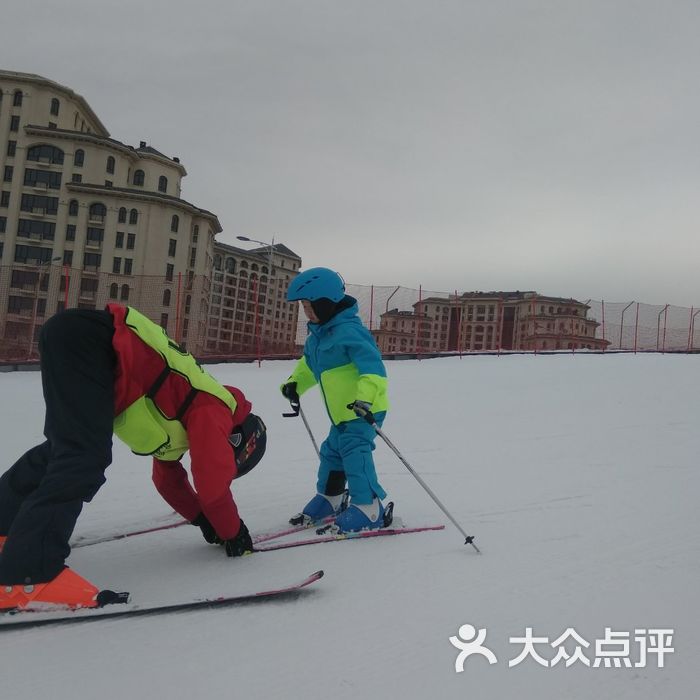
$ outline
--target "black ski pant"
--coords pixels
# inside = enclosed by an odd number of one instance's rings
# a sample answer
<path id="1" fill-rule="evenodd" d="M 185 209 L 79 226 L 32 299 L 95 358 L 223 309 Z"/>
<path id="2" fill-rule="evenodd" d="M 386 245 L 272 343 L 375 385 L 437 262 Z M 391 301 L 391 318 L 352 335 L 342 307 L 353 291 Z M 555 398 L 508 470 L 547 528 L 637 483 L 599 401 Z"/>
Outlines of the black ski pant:
<path id="1" fill-rule="evenodd" d="M 29 450 L 0 478 L 0 535 L 7 535 L 7 540 L 0 556 L 0 585 L 40 583 L 51 580 L 60 573 L 70 552 L 69 541 L 84 502 L 89 502 L 104 482 L 104 471 L 111 462 L 116 357 L 112 345 L 114 327 L 109 311 L 70 309 L 53 316 L 42 327 L 39 343 L 42 386 L 46 409 L 44 432 L 46 441 Z"/>

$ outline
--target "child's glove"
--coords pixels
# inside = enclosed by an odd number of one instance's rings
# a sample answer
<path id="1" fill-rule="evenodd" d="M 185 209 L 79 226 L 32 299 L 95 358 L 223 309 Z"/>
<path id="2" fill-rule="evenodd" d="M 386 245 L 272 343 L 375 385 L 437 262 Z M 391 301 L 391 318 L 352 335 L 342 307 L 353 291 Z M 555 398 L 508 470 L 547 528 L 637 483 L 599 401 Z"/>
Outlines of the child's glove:
<path id="1" fill-rule="evenodd" d="M 201 513 L 190 523 L 193 525 L 201 529 L 204 539 L 210 544 L 222 544 L 222 541 L 217 534 L 214 528 L 203 513 Z"/>
<path id="2" fill-rule="evenodd" d="M 251 537 L 247 527 L 241 519 L 239 532 L 234 538 L 227 540 L 223 543 L 227 556 L 232 557 L 238 557 L 250 552 L 254 552 L 254 549 Z"/>
<path id="3" fill-rule="evenodd" d="M 297 390 L 297 382 L 289 382 L 281 385 L 281 392 L 285 398 L 286 398 L 292 403 L 299 403 L 299 396 Z"/>
<path id="4" fill-rule="evenodd" d="M 358 417 L 362 418 L 370 424 L 374 424 L 375 420 L 374 416 L 370 409 L 372 404 L 364 401 L 357 400 L 347 405 L 347 409 L 353 410 Z"/>

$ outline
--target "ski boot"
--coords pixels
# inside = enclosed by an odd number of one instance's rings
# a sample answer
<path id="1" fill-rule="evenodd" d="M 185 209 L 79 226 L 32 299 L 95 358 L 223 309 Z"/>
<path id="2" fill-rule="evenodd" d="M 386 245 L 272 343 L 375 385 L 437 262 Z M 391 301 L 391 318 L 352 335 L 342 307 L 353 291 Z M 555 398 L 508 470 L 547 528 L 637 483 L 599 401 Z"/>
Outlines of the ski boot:
<path id="1" fill-rule="evenodd" d="M 374 498 L 372 504 L 350 504 L 347 509 L 337 516 L 334 523 L 333 531 L 339 534 L 364 530 L 371 530 L 387 527 L 391 524 L 393 517 L 393 502 L 389 503 L 385 509 L 383 505 L 379 499 Z"/>
<path id="2" fill-rule="evenodd" d="M 337 515 L 343 511 L 347 506 L 348 493 L 346 491 L 339 495 L 331 496 L 318 493 L 311 499 L 300 513 L 290 518 L 289 523 L 292 525 L 302 525 L 307 526 L 318 523 L 332 516 Z"/>
<path id="3" fill-rule="evenodd" d="M 19 584 L 13 585 L 0 585 L 0 611 L 4 610 L 21 609 L 38 604 L 52 604 L 73 609 L 99 607 L 98 599 L 99 589 L 66 566 L 52 581 L 28 585 Z"/>

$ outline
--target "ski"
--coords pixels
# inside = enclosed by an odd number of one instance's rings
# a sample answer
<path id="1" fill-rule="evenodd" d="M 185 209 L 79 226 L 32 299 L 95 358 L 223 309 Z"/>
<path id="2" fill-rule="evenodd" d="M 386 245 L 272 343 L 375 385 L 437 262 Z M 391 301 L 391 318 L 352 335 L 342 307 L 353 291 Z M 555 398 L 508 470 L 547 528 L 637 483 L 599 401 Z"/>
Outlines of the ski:
<path id="1" fill-rule="evenodd" d="M 96 537 L 83 537 L 76 539 L 71 545 L 71 549 L 86 547 L 108 542 L 116 541 L 142 535 L 178 528 L 184 525 L 189 524 L 188 521 L 178 521 L 178 522 L 166 524 L 138 530 L 129 531 Z M 333 522 L 335 516 L 330 516 L 322 520 L 303 524 L 290 526 L 286 528 L 266 533 L 255 535 L 252 537 L 254 543 L 264 542 L 300 532 L 329 523 Z"/>
<path id="2" fill-rule="evenodd" d="M 313 521 L 295 525 L 285 529 L 262 534 L 255 535 L 252 537 L 254 544 L 265 542 L 294 534 L 308 530 L 318 526 L 333 523 L 336 516 L 334 515 L 318 521 Z"/>
<path id="3" fill-rule="evenodd" d="M 256 601 L 289 597 L 321 579 L 325 575 L 322 569 L 311 574 L 301 581 L 278 588 L 230 596 L 222 596 L 214 598 L 197 599 L 175 603 L 159 605 L 145 605 L 107 606 L 101 608 L 51 612 L 44 610 L 32 610 L 10 611 L 0 614 L 0 632 L 21 629 L 27 629 L 46 626 L 71 624 L 121 618 L 153 616 L 202 609 L 218 608 Z M 36 617 L 43 614 L 51 616 Z"/>
<path id="4" fill-rule="evenodd" d="M 289 542 L 278 543 L 255 548 L 255 552 L 266 552 L 330 542 L 388 536 L 443 530 L 445 529 L 445 525 L 436 525 L 434 526 L 428 526 L 408 528 L 385 528 L 325 535 Z"/>
<path id="5" fill-rule="evenodd" d="M 189 524 L 188 521 L 182 520 L 175 522 L 143 529 L 124 532 L 95 537 L 88 537 L 88 536 L 77 538 L 70 546 L 74 549 L 119 540 L 176 528 Z"/>
<path id="6" fill-rule="evenodd" d="M 179 520 L 159 525 L 155 525 L 151 527 L 94 537 L 82 536 L 75 539 L 71 544 L 71 548 L 77 548 L 91 546 L 102 543 L 116 541 L 137 536 L 178 528 L 190 523 L 186 520 Z M 292 526 L 274 531 L 253 536 L 253 543 L 268 541 L 299 532 L 321 525 L 332 523 L 336 516 L 335 514 L 316 521 L 308 521 L 303 513 L 299 513 L 288 522 Z M 341 506 L 341 511 L 347 507 L 349 495 L 346 489 Z"/>

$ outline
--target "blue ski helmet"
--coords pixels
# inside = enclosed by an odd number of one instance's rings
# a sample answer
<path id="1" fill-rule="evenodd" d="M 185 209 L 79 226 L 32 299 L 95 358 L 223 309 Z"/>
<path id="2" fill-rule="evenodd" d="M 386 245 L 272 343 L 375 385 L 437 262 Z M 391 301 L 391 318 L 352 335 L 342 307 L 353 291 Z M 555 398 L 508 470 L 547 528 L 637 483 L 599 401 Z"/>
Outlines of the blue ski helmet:
<path id="1" fill-rule="evenodd" d="M 316 267 L 304 271 L 291 281 L 287 294 L 287 301 L 294 301 L 305 300 L 314 301 L 324 297 L 336 303 L 341 301 L 345 295 L 345 283 L 339 274 L 328 268 Z"/>

